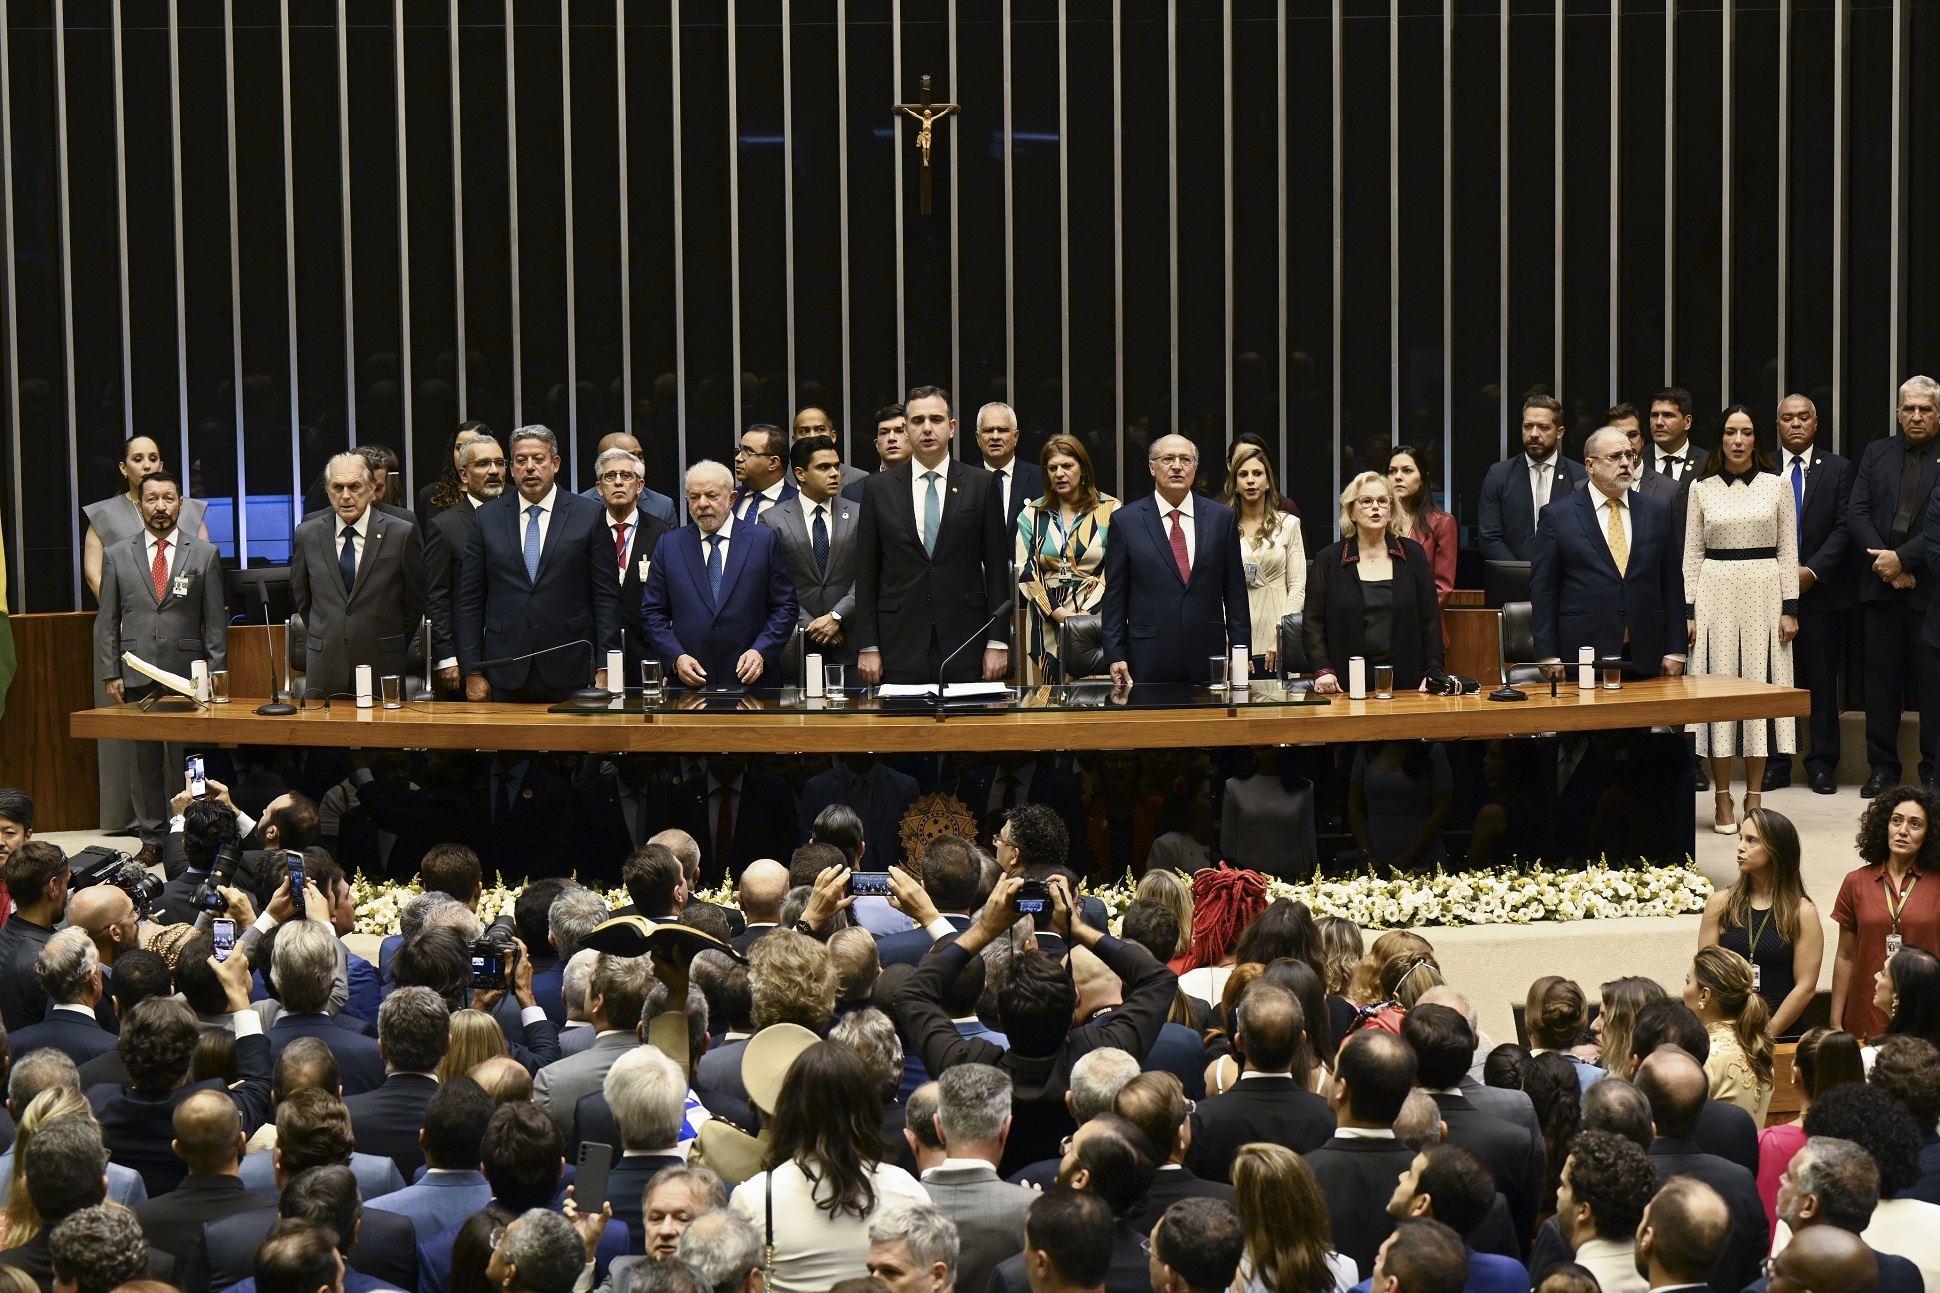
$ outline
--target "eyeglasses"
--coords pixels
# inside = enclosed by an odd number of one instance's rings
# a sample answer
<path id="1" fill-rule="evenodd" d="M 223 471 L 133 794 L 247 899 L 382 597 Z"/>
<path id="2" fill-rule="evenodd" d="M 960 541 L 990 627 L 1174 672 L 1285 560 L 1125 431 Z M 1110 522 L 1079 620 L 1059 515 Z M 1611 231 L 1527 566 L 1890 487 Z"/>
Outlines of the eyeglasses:
<path id="1" fill-rule="evenodd" d="M 752 457 L 769 457 L 778 458 L 779 454 L 757 451 L 744 446 L 736 448 L 735 457 L 738 459 Z"/>
<path id="2" fill-rule="evenodd" d="M 1372 498 L 1356 498 L 1356 505 L 1365 508 L 1383 508 L 1391 506 L 1391 500 L 1385 497 L 1376 497 Z"/>
<path id="3" fill-rule="evenodd" d="M 1157 456 L 1153 461 L 1164 466 L 1183 466 L 1195 464 L 1197 460 L 1196 455 L 1171 454 Z"/>
<path id="4" fill-rule="evenodd" d="M 600 482 L 608 484 L 617 484 L 629 481 L 637 481 L 641 479 L 637 473 L 618 471 L 603 472 L 598 478 Z"/>
<path id="5" fill-rule="evenodd" d="M 1586 455 L 1586 461 L 1600 459 L 1617 463 L 1628 463 L 1634 465 L 1641 462 L 1642 456 L 1635 450 L 1626 450 L 1614 453 L 1598 455 Z"/>

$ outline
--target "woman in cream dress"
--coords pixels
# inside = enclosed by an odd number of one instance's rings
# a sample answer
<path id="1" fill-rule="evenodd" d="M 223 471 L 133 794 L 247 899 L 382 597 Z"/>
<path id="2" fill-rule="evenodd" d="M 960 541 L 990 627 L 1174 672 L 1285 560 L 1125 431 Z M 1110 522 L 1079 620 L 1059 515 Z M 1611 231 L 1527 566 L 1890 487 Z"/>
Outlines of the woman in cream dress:
<path id="1" fill-rule="evenodd" d="M 1251 616 L 1254 677 L 1275 675 L 1279 667 L 1279 622 L 1288 609 L 1304 606 L 1307 566 L 1299 518 L 1281 510 L 1278 481 L 1263 449 L 1244 442 L 1236 448 L 1230 464 L 1225 502 L 1237 512 Z"/>

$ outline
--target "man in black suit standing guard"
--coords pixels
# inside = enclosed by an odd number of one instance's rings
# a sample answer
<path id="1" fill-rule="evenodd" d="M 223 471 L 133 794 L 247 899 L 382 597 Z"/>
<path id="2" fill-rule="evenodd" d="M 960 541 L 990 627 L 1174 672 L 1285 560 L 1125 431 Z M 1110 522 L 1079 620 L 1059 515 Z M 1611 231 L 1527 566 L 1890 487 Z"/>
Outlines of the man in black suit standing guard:
<path id="1" fill-rule="evenodd" d="M 1587 479 L 1583 466 L 1563 456 L 1559 448 L 1562 432 L 1560 403 L 1546 395 L 1526 396 L 1520 418 L 1524 453 L 1490 466 L 1480 493 L 1478 532 L 1485 561 L 1529 561 L 1539 516 L 1544 507 L 1563 498 Z"/>
<path id="2" fill-rule="evenodd" d="M 468 700 L 559 701 L 594 675 L 604 687 L 604 655 L 618 644 L 618 584 L 613 575 L 613 548 L 602 505 L 555 485 L 560 462 L 555 434 L 541 425 L 518 428 L 510 438 L 514 491 L 481 506 L 466 546 L 456 607 L 457 647 Z M 536 654 L 556 646 L 566 648 L 481 672 L 480 661 Z M 584 640 L 592 649 L 568 645 Z"/>
<path id="3" fill-rule="evenodd" d="M 1854 479 L 1851 461 L 1817 447 L 1818 418 L 1814 402 L 1800 393 L 1782 399 L 1777 412 L 1781 480 L 1793 491 L 1799 527 L 1800 589 L 1799 631 L 1793 646 L 1798 681 L 1811 692 L 1810 749 L 1803 759 L 1813 791 L 1820 794 L 1835 794 L 1840 745 L 1838 682 L 1843 669 L 1848 614 L 1856 600 L 1856 572 L 1851 568 L 1847 514 Z M 1768 791 L 1791 784 L 1790 760 L 1775 759 L 1768 762 L 1764 785 Z"/>
<path id="4" fill-rule="evenodd" d="M 858 670 L 866 685 L 1002 679 L 1008 672 L 1008 621 L 1000 612 L 1010 596 L 1009 549 L 991 475 L 950 457 L 956 426 L 948 393 L 932 385 L 911 389 L 904 408 L 915 453 L 911 461 L 878 473 L 863 483 L 862 512 L 857 530 L 854 640 L 859 649 Z M 955 654 L 946 679 L 937 677 L 946 657 Z M 985 641 L 979 657 L 975 638 L 981 632 Z"/>

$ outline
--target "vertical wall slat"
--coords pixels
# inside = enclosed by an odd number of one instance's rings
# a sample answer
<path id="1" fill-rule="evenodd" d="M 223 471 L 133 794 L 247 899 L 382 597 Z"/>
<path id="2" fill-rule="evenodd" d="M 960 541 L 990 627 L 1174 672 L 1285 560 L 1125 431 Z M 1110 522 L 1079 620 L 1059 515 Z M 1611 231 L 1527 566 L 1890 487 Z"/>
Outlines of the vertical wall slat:
<path id="1" fill-rule="evenodd" d="M 568 454 L 567 478 L 572 488 L 577 489 L 579 463 L 577 401 L 576 225 L 574 194 L 573 109 L 572 104 L 570 0 L 561 0 L 560 15 L 562 151 L 564 209 L 565 315 L 567 378 Z"/>
<path id="2" fill-rule="evenodd" d="M 674 316 L 675 330 L 677 462 L 683 470 L 688 462 L 688 421 L 689 391 L 687 374 L 684 243 L 684 220 L 682 186 L 684 172 L 682 92 L 682 18 L 679 0 L 669 0 L 671 121 L 673 184 L 670 194 L 672 217 L 674 261 Z M 685 511 L 685 478 L 680 481 L 677 515 Z M 846 271 L 844 277 L 846 332 Z"/>
<path id="3" fill-rule="evenodd" d="M 1122 0 L 1112 0 L 1112 73 L 1113 189 L 1114 427 L 1117 463 L 1117 491 L 1120 498 L 1126 497 L 1124 355 L 1124 252 Z"/>
<path id="4" fill-rule="evenodd" d="M 1664 183 L 1663 189 L 1663 382 L 1667 386 L 1675 382 L 1676 255 L 1676 183 Z M 1664 159 L 1662 175 L 1677 176 L 1676 155 L 1676 6 L 1677 0 L 1665 0 L 1664 61 Z"/>
<path id="5" fill-rule="evenodd" d="M 836 0 L 836 9 L 839 225 L 839 286 L 841 325 L 841 398 L 845 411 L 841 420 L 844 461 L 852 461 L 854 450 L 853 422 L 856 405 L 852 388 L 850 246 L 848 159 L 849 152 L 846 0 Z"/>
<path id="6" fill-rule="evenodd" d="M 72 293 L 70 193 L 65 44 L 65 0 L 54 0 L 53 15 L 57 190 L 57 226 L 63 354 L 64 405 L 67 441 L 67 484 L 71 517 L 80 518 L 78 437 Z M 72 551 L 72 595 L 75 608 L 82 606 L 81 548 L 77 544 Z M 233 238 L 234 205 L 233 201 L 233 125 L 231 129 L 231 218 Z M 238 363 L 238 453 L 240 457 L 240 367 Z"/>
<path id="7" fill-rule="evenodd" d="M 394 75 L 399 265 L 398 274 L 400 323 L 399 369 L 402 442 L 399 451 L 404 471 L 406 500 L 415 500 L 413 437 L 414 392 L 412 349 L 411 262 L 409 228 L 408 158 L 409 152 L 403 0 L 395 0 L 393 40 L 394 44 Z"/>
<path id="8" fill-rule="evenodd" d="M 1331 193 L 1332 201 L 1331 250 L 1331 419 L 1332 495 L 1338 495 L 1342 488 L 1342 352 L 1344 260 L 1344 148 L 1343 129 L 1344 89 L 1343 84 L 1344 52 L 1343 0 L 1331 0 L 1330 26 L 1331 58 Z"/>
<path id="9" fill-rule="evenodd" d="M 117 4 L 112 16 L 116 210 L 123 419 L 123 438 L 131 438 L 134 433 L 131 314 L 127 227 L 125 114 L 123 38 L 123 12 Z"/>
<path id="10" fill-rule="evenodd" d="M 459 421 L 468 420 L 468 333 L 466 307 L 462 125 L 463 118 L 460 43 L 461 27 L 457 0 L 450 0 L 448 18 L 453 211 L 454 304 L 456 331 L 456 404 Z M 622 52 L 621 103 L 621 169 L 623 210 L 625 166 L 624 143 L 624 56 Z M 619 25 L 622 51 L 624 46 L 623 13 Z M 623 239 L 621 253 L 624 262 L 626 247 Z M 509 429 L 499 428 L 501 435 Z"/>
<path id="11" fill-rule="evenodd" d="M 1612 407 L 1621 400 L 1622 311 L 1621 242 L 1623 209 L 1621 183 L 1621 148 L 1622 76 L 1609 77 L 1609 220 L 1607 325 L 1609 330 L 1608 359 L 1609 367 L 1608 402 Z M 1610 63 L 1612 67 L 1622 68 L 1622 0 L 1611 0 L 1609 25 Z"/>
<path id="12" fill-rule="evenodd" d="M 1832 146 L 1833 166 L 1832 189 L 1832 231 L 1831 306 L 1833 325 L 1830 368 L 1832 393 L 1831 424 L 1833 451 L 1845 454 L 1845 353 L 1847 341 L 1845 286 L 1847 271 L 1847 209 L 1848 153 L 1846 134 L 1846 112 L 1849 81 L 1847 63 L 1851 0 L 1835 0 L 1833 70 L 1834 80 Z"/>
<path id="13" fill-rule="evenodd" d="M 617 98 L 616 119 L 617 133 L 618 243 L 620 294 L 622 411 L 620 426 L 624 434 L 633 435 L 633 356 L 631 331 L 630 194 L 630 164 L 628 142 L 627 28 L 625 0 L 615 0 L 616 74 Z"/>
<path id="14" fill-rule="evenodd" d="M 1168 235 L 1169 269 L 1169 382 L 1171 426 L 1166 430 L 1182 434 L 1185 421 L 1180 405 L 1179 356 L 1179 268 L 1178 197 L 1177 0 L 1167 0 Z"/>
<path id="15" fill-rule="evenodd" d="M 1735 161 L 1734 132 L 1735 38 L 1735 0 L 1722 0 L 1720 15 L 1722 44 L 1720 160 L 1720 287 L 1719 300 L 1720 384 L 1721 406 L 1729 406 L 1733 401 L 1732 303 L 1734 278 L 1733 196 Z"/>
<path id="16" fill-rule="evenodd" d="M 1387 26 L 1388 48 L 1388 252 L 1389 286 L 1388 313 L 1390 350 L 1389 375 L 1390 444 L 1400 441 L 1402 424 L 1400 314 L 1401 299 L 1399 233 L 1400 226 L 1399 21 L 1399 0 L 1390 0 Z"/>
<path id="17" fill-rule="evenodd" d="M 520 235 L 516 54 L 516 27 L 513 0 L 506 0 L 504 18 L 505 40 L 507 159 L 508 167 L 508 225 L 511 334 L 512 420 L 516 426 L 524 424 L 521 301 Z M 678 111 L 676 107 L 675 150 L 678 159 Z M 508 442 L 505 447 L 509 458 L 512 445 Z M 678 94 L 678 81 L 676 73 L 676 103 Z M 678 167 L 675 187 L 678 194 Z"/>
<path id="18" fill-rule="evenodd" d="M 289 353 L 289 385 L 291 482 L 290 501 L 292 531 L 301 518 L 304 487 L 302 471 L 300 394 L 299 333 L 297 312 L 293 137 L 293 109 L 291 87 L 290 27 L 287 6 L 279 6 L 281 125 L 282 129 L 286 322 Z"/>
<path id="19" fill-rule="evenodd" d="M 1777 205 L 1776 211 L 1777 261 L 1775 268 L 1777 311 L 1776 361 L 1777 369 L 1776 395 L 1782 400 L 1789 391 L 1789 280 L 1790 242 L 1791 70 L 1792 0 L 1779 0 Z"/>
<path id="20" fill-rule="evenodd" d="M 781 0 L 781 58 L 784 249 L 785 341 L 788 406 L 784 411 L 792 419 L 798 400 L 795 318 L 796 298 L 795 270 L 793 142 L 792 115 L 792 28 L 790 0 Z M 784 463 L 784 476 L 791 474 Z M 792 434 L 792 420 L 786 429 Z"/>
<path id="21" fill-rule="evenodd" d="M 5 265 L 6 361 L 9 447 L 14 464 L 23 462 L 20 408 L 17 265 L 15 253 L 15 226 L 11 102 L 11 61 L 10 22 L 0 13 L 0 230 L 4 236 Z M 12 567 L 6 609 L 13 614 L 27 610 L 27 569 L 24 544 L 23 506 L 24 470 L 8 472 L 10 538 L 7 549 Z M 179 185 L 176 210 L 179 218 Z"/>
<path id="22" fill-rule="evenodd" d="M 741 252 L 739 218 L 738 74 L 737 11 L 736 0 L 727 0 L 726 10 L 727 96 L 727 168 L 729 199 L 729 235 L 731 378 L 733 421 L 730 445 L 738 445 L 744 421 L 742 370 Z"/>
<path id="23" fill-rule="evenodd" d="M 1067 6 L 1067 0 L 1058 0 L 1058 113 L 1060 326 L 1061 346 L 1061 399 L 1059 432 L 1068 434 L 1071 426 L 1070 233 Z M 1228 245 L 1230 250 L 1230 215 L 1228 225 Z M 1015 393 L 1007 392 L 1014 406 Z"/>
<path id="24" fill-rule="evenodd" d="M 1223 296 L 1225 443 L 1232 443 L 1237 427 L 1235 408 L 1235 303 L 1234 270 L 1235 265 L 1234 144 L 1233 13 L 1229 3 L 1223 7 L 1222 38 L 1222 160 L 1224 241 L 1223 246 L 1224 292 Z"/>
<path id="25" fill-rule="evenodd" d="M 242 315 L 238 161 L 235 125 L 236 114 L 233 0 L 224 0 L 225 96 L 227 123 L 227 161 L 232 343 L 232 372 L 235 424 L 236 476 L 236 549 L 239 565 L 248 566 L 248 499 Z"/>
<path id="26" fill-rule="evenodd" d="M 345 399 L 348 449 L 359 444 L 357 423 L 358 399 L 356 336 L 354 308 L 354 249 L 350 154 L 347 18 L 341 5 L 336 10 L 340 192 L 340 214 L 342 247 Z M 185 463 L 187 454 L 186 326 L 185 317 L 178 323 L 183 339 L 183 427 Z M 183 253 L 180 240 L 181 204 L 178 161 L 177 223 L 178 227 L 177 259 L 178 281 L 182 274 Z M 176 151 L 179 160 L 181 150 L 178 134 Z"/>

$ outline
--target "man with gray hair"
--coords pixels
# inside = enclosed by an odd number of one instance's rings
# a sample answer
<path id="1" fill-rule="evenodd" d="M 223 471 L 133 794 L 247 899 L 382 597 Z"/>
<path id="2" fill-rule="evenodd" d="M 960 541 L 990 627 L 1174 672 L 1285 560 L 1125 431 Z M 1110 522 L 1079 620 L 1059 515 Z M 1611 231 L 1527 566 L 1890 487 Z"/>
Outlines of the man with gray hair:
<path id="1" fill-rule="evenodd" d="M 674 499 L 651 488 L 643 486 L 638 501 L 641 514 L 658 520 L 670 530 L 680 524 Z M 623 431 L 610 433 L 602 437 L 596 446 L 596 453 L 603 455 L 616 449 L 625 452 L 644 463 L 644 450 L 638 438 Z M 600 502 L 601 494 L 597 482 L 581 492 L 584 497 Z"/>
<path id="2" fill-rule="evenodd" d="M 681 1234 L 678 1243 L 678 1259 L 693 1267 L 710 1285 L 714 1293 L 762 1293 L 763 1285 L 758 1275 L 762 1253 L 761 1236 L 750 1223 L 730 1209 L 715 1209 L 696 1217 Z"/>
<path id="3" fill-rule="evenodd" d="M 508 1224 L 488 1263 L 487 1282 L 515 1293 L 571 1293 L 586 1265 L 585 1245 L 573 1223 L 561 1215 L 542 1208 L 532 1208 Z"/>
<path id="4" fill-rule="evenodd" d="M 639 1045 L 636 1033 L 653 979 L 647 957 L 621 957 L 603 953 L 595 964 L 589 984 L 587 1008 L 596 1033 L 594 1042 L 583 1052 L 561 1058 L 538 1069 L 534 1076 L 534 1101 L 554 1119 L 564 1137 L 572 1136 L 574 1112 L 580 1098 L 600 1089 L 606 1075 L 621 1055 Z"/>
<path id="5" fill-rule="evenodd" d="M 693 522 L 665 537 L 656 548 L 644 588 L 643 615 L 653 655 L 666 672 L 688 688 L 781 684 L 780 659 L 796 625 L 797 605 L 786 555 L 775 531 L 734 518 L 731 502 L 734 475 L 719 462 L 701 461 L 687 471 L 685 496 Z"/>
<path id="6" fill-rule="evenodd" d="M 643 585 L 657 544 L 673 527 L 642 510 L 638 503 L 645 484 L 644 464 L 634 452 L 616 446 L 600 453 L 595 465 L 598 494 L 605 507 L 605 520 L 614 554 L 619 589 L 620 628 L 624 638 L 627 679 L 638 679 L 640 662 L 648 658 L 646 627 L 641 612 Z"/>
<path id="7" fill-rule="evenodd" d="M 305 519 L 295 529 L 290 567 L 290 586 L 295 609 L 302 617 L 306 636 L 303 693 L 325 697 L 354 694 L 356 666 L 368 665 L 373 679 L 408 674 L 408 650 L 425 607 L 425 570 L 422 547 L 412 519 L 376 509 L 376 481 L 369 460 L 355 452 L 336 454 L 325 467 L 325 484 L 332 510 Z"/>
<path id="8" fill-rule="evenodd" d="M 364 1094 L 348 1097 L 345 1102 L 356 1128 L 358 1145 L 366 1152 L 391 1156 L 408 1183 L 425 1161 L 420 1136 L 428 1103 L 439 1087 L 436 1070 L 449 1042 L 450 1012 L 443 998 L 429 987 L 409 986 L 397 989 L 384 1001 L 379 1013 L 379 1043 L 388 1072 L 381 1086 Z"/>
<path id="9" fill-rule="evenodd" d="M 1011 1123 L 1012 1082 L 1004 1072 L 989 1065 L 969 1063 L 946 1070 L 938 1080 L 936 1126 L 945 1149 L 944 1162 L 923 1172 L 921 1179 L 935 1210 L 955 1226 L 951 1276 L 968 1289 L 983 1289 L 996 1265 L 1022 1250 L 1023 1221 L 1036 1192 L 1003 1180 L 997 1172 Z M 1079 1070 L 1097 1056 L 1125 1056 L 1124 1052 L 1107 1049 L 1093 1052 L 1074 1065 L 1072 1095 L 1078 1090 Z M 919 1266 L 927 1270 L 930 1261 L 913 1253 Z M 1116 1067 L 1108 1057 L 1101 1065 L 1115 1074 Z"/>
<path id="10" fill-rule="evenodd" d="M 71 1058 L 76 1065 L 84 1064 L 98 1055 L 115 1049 L 116 1037 L 101 1026 L 94 1012 L 103 995 L 103 976 L 98 950 L 86 930 L 71 926 L 54 934 L 38 953 L 34 969 L 37 982 L 52 1005 L 41 1021 L 15 1031 L 9 1040 L 12 1054 L 23 1056 L 38 1048 L 54 1048 Z"/>
<path id="11" fill-rule="evenodd" d="M 607 1190 L 616 1218 L 629 1226 L 632 1250 L 644 1251 L 646 1239 L 641 1205 L 649 1182 L 663 1168 L 684 1166 L 687 1158 L 679 1151 L 688 1088 L 685 1075 L 674 1061 L 653 1046 L 639 1045 L 621 1055 L 606 1073 L 602 1090 L 620 1140 L 621 1156 L 611 1169 Z"/>
<path id="12" fill-rule="evenodd" d="M 959 1279 L 959 1237 L 957 1225 L 937 1207 L 905 1203 L 877 1212 L 868 1228 L 870 1246 L 865 1262 L 870 1275 L 882 1281 L 894 1293 L 951 1293 Z M 1023 1227 L 1021 1218 L 1015 1227 L 1021 1252 Z M 973 1288 L 967 1272 L 962 1275 L 966 1288 Z"/>
<path id="13" fill-rule="evenodd" d="M 1855 1142 L 1827 1137 L 1811 1137 L 1792 1157 L 1780 1178 L 1776 1204 L 1777 1218 L 1789 1229 L 1793 1241 L 1810 1228 L 1825 1226 L 1860 1236 L 1868 1228 L 1879 1200 L 1879 1171 L 1870 1153 Z M 1872 1250 L 1878 1264 L 1877 1293 L 1916 1293 L 1923 1288 L 1923 1278 L 1916 1264 L 1906 1257 Z M 1763 1293 L 1770 1281 L 1769 1274 L 1748 1288 Z"/>
<path id="14" fill-rule="evenodd" d="M 614 549 L 602 505 L 555 486 L 560 461 L 555 434 L 535 424 L 513 431 L 509 444 L 514 490 L 480 506 L 464 553 L 455 610 L 456 642 L 468 700 L 559 701 L 590 682 L 607 685 L 603 659 L 618 646 L 620 587 L 614 575 Z"/>
<path id="15" fill-rule="evenodd" d="M 1041 468 L 1032 462 L 1018 460 L 1020 433 L 1014 410 L 1005 402 L 989 402 L 978 410 L 975 423 L 975 438 L 982 465 L 995 479 L 1008 532 L 1014 529 L 1024 503 L 1040 497 L 1044 492 Z"/>
<path id="16" fill-rule="evenodd" d="M 1120 1090 L 1141 1071 L 1140 1062 L 1129 1053 L 1116 1047 L 1101 1047 L 1086 1053 L 1073 1063 L 1064 1100 L 1065 1107 L 1074 1122 L 1080 1126 L 1102 1114 L 1110 1112 Z M 1013 1173 L 1008 1180 L 1041 1190 L 1050 1190 L 1056 1182 L 1062 1158 L 1054 1157 L 1033 1162 Z"/>
<path id="17" fill-rule="evenodd" d="M 457 452 L 458 475 L 466 493 L 460 503 L 434 514 L 421 523 L 419 531 L 426 579 L 426 612 L 432 626 L 432 646 L 440 685 L 448 692 L 459 692 L 463 686 L 455 646 L 454 597 L 460 580 L 463 554 L 480 506 L 504 494 L 507 462 L 504 449 L 495 436 L 485 431 L 462 445 Z"/>
<path id="18" fill-rule="evenodd" d="M 338 940 L 329 924 L 311 920 L 291 920 L 275 928 L 268 974 L 284 1008 L 268 1031 L 272 1062 L 299 1036 L 323 1039 L 336 1056 L 344 1095 L 354 1096 L 377 1089 L 385 1080 L 384 1055 L 377 1039 L 343 1025 L 344 1016 L 331 1016 L 327 1010 L 337 971 Z"/>
<path id="19" fill-rule="evenodd" d="M 562 996 L 567 1019 L 559 1032 L 561 1057 L 578 1054 L 592 1045 L 597 1032 L 587 1010 L 587 999 L 592 971 L 602 954 L 591 948 L 581 948 L 566 962 L 562 980 Z"/>

